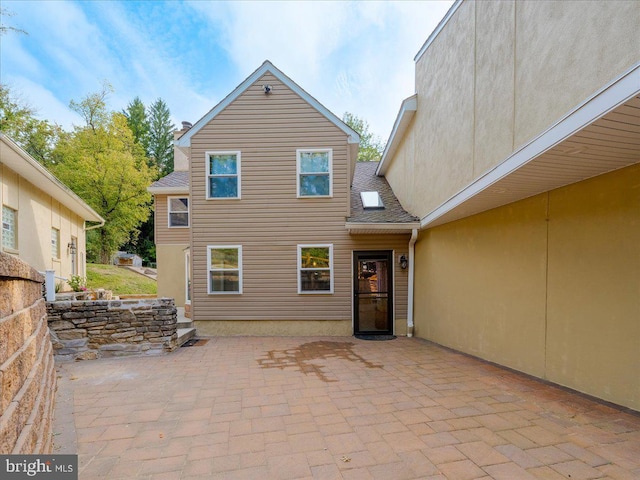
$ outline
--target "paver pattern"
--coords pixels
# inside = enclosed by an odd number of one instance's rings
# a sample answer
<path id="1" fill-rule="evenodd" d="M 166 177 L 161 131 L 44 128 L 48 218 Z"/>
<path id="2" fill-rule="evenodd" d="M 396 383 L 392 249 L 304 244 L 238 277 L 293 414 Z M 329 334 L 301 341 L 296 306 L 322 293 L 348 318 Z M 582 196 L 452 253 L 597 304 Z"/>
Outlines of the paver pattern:
<path id="1" fill-rule="evenodd" d="M 408 479 L 640 479 L 640 417 L 412 337 L 383 342 L 364 341 L 352 338 L 230 337 L 218 338 L 159 357 L 120 358 L 61 364 L 58 368 L 59 386 L 54 429 L 56 452 L 79 453 L 80 479 Z"/>

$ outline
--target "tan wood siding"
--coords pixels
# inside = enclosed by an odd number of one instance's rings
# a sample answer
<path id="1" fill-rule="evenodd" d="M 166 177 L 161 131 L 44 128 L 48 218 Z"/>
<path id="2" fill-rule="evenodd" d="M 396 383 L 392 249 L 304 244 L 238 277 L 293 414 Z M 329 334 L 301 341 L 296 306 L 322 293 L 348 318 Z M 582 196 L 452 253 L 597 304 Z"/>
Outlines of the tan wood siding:
<path id="1" fill-rule="evenodd" d="M 395 250 L 397 255 L 408 252 L 408 235 L 350 236 L 344 225 L 350 191 L 346 134 L 273 76 L 268 73 L 250 87 L 224 110 L 191 138 L 191 150 L 193 301 L 193 317 L 195 321 L 218 320 L 352 320 L 352 251 L 357 250 Z M 334 266 L 334 294 L 297 294 L 297 244 L 333 244 Z M 303 148 L 332 148 L 332 170 L 333 194 L 331 198 L 296 198 L 296 150 Z M 243 294 L 208 295 L 207 245 L 243 245 Z M 205 151 L 241 151 L 241 199 L 206 199 Z M 406 319 L 407 273 L 396 267 L 396 319 Z M 274 87 L 268 96 L 262 90 L 264 83 Z"/>
<path id="2" fill-rule="evenodd" d="M 167 245 L 178 244 L 188 244 L 190 239 L 190 228 L 168 228 L 168 197 L 186 197 L 186 195 L 171 194 L 173 195 L 156 195 L 154 200 L 155 202 L 155 243 Z"/>

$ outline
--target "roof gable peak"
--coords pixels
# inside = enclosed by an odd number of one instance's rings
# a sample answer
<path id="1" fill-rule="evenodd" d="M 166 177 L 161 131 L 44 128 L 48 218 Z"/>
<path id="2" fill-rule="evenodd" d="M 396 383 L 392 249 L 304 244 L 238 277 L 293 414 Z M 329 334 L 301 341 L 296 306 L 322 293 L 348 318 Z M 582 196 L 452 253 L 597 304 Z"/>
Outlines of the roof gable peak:
<path id="1" fill-rule="evenodd" d="M 331 122 L 348 135 L 348 143 L 359 144 L 360 139 L 359 134 L 352 129 L 281 71 L 268 60 L 265 60 L 260 67 L 251 74 L 237 87 L 211 110 L 201 118 L 186 132 L 178 139 L 174 142 L 178 146 L 185 147 L 189 147 L 191 143 L 191 137 L 195 134 L 207 124 L 265 74 L 270 73 L 286 86 L 296 93 Z"/>

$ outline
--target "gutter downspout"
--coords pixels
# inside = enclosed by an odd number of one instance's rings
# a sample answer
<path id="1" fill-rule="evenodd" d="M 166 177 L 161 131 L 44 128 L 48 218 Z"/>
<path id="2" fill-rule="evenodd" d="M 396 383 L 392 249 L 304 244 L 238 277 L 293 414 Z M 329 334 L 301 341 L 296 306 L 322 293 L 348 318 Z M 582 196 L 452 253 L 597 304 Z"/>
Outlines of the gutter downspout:
<path id="1" fill-rule="evenodd" d="M 408 297 L 407 332 L 407 337 L 412 337 L 414 328 L 414 283 L 415 271 L 414 266 L 415 262 L 414 258 L 415 254 L 415 248 L 414 246 L 418 237 L 418 229 L 413 228 L 411 238 L 409 244 L 409 250 L 408 254 L 409 258 L 408 285 Z"/>
<path id="2" fill-rule="evenodd" d="M 105 220 L 101 220 L 98 224 L 87 227 L 84 228 L 85 232 L 88 231 L 99 228 L 105 225 Z"/>

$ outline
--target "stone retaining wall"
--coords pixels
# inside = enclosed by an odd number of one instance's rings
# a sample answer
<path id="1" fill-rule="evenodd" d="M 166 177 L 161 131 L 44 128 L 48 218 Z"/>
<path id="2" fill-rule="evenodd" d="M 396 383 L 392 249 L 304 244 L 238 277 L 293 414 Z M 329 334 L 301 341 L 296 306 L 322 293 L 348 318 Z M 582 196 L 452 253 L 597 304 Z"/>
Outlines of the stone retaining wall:
<path id="1" fill-rule="evenodd" d="M 129 300 L 63 301 L 46 303 L 55 357 L 61 360 L 76 360 L 118 356 L 151 355 L 170 352 L 177 348 L 177 312 L 173 299 L 164 298 L 149 300 Z"/>
<path id="2" fill-rule="evenodd" d="M 15 257 L 0 252 L 0 454 L 47 454 L 52 452 L 52 422 L 56 382 L 54 360 L 47 322 L 46 307 L 42 292 L 43 276 L 28 265 Z"/>

